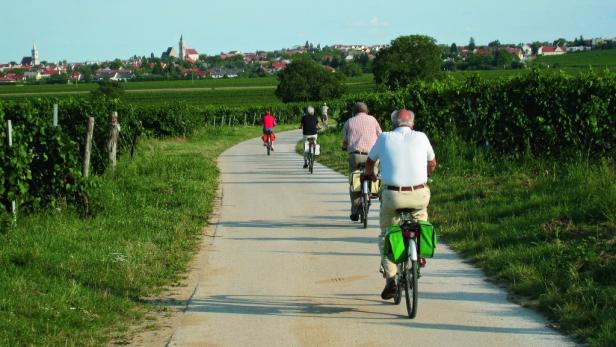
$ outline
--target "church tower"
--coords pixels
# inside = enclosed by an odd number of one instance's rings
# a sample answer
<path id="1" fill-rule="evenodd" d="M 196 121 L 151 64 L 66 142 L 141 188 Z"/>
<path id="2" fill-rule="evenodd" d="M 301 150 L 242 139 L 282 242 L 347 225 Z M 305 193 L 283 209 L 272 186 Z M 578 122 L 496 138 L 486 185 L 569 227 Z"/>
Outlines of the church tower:
<path id="1" fill-rule="evenodd" d="M 35 44 L 36 43 L 33 43 L 33 47 L 31 51 L 32 65 L 34 66 L 39 65 L 39 55 L 38 50 Z"/>
<path id="2" fill-rule="evenodd" d="M 183 40 L 183 37 L 182 34 L 179 43 L 179 59 L 183 61 L 184 59 L 185 61 L 185 55 L 186 47 Z"/>

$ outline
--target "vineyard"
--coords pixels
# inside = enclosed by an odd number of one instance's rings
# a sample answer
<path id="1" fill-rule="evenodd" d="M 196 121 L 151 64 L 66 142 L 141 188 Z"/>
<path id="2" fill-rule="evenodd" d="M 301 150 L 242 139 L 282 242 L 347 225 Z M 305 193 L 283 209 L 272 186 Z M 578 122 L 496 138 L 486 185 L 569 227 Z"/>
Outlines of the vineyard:
<path id="1" fill-rule="evenodd" d="M 527 152 L 544 156 L 554 156 L 575 153 L 611 154 L 616 148 L 616 74 L 606 71 L 597 73 L 591 72 L 579 75 L 536 71 L 506 79 L 493 80 L 483 79 L 477 76 L 470 76 L 463 80 L 452 79 L 431 83 L 418 82 L 403 90 L 391 92 L 361 94 L 342 100 L 341 109 L 348 110 L 357 99 L 367 102 L 373 115 L 387 128 L 391 125 L 389 116 L 393 109 L 405 107 L 414 111 L 418 116 L 417 127 L 437 138 L 455 135 L 470 143 L 481 146 L 500 155 L 518 156 Z M 351 115 L 347 112 L 342 120 Z"/>
<path id="2" fill-rule="evenodd" d="M 257 78 L 220 79 L 216 80 L 206 79 L 193 81 L 189 80 L 144 82 L 128 82 L 123 84 L 125 95 L 121 98 L 122 102 L 138 106 L 157 105 L 163 105 L 167 103 L 180 102 L 191 105 L 198 106 L 223 105 L 228 106 L 240 106 L 270 104 L 281 104 L 274 94 L 277 82 L 277 78 L 271 77 Z M 48 97 L 69 98 L 74 97 L 87 98 L 89 93 L 97 87 L 97 83 L 86 83 L 74 85 L 36 85 L 0 86 L 0 99 L 11 100 L 26 99 L 32 97 Z M 347 92 L 350 94 L 374 90 L 375 86 L 370 73 L 362 76 L 347 78 Z"/>
<path id="3" fill-rule="evenodd" d="M 1 274 L 0 293 L 12 293 L 0 305 L 16 317 L 0 322 L 9 341 L 33 341 L 33 345 L 49 343 L 39 339 L 43 331 L 52 336 L 55 344 L 61 344 L 65 336 L 51 330 L 61 329 L 74 339 L 89 336 L 99 344 L 109 338 L 100 328 L 114 325 L 118 311 L 126 318 L 139 297 L 166 283 L 185 267 L 198 233 L 207 222 L 201 214 L 211 208 L 212 189 L 216 184 L 216 155 L 236 141 L 257 135 L 260 116 L 269 109 L 281 124 L 297 124 L 307 103 L 283 104 L 278 102 L 249 105 L 206 105 L 172 102 L 133 104 L 120 100 L 95 99 L 87 97 L 0 99 L 0 236 L 5 242 L 0 264 L 13 270 Z M 435 219 L 449 235 L 451 243 L 509 284 L 514 292 L 541 298 L 542 311 L 566 324 L 562 328 L 585 340 L 598 333 L 600 321 L 608 319 L 613 298 L 602 288 L 613 283 L 613 237 L 613 164 L 616 139 L 616 73 L 605 71 L 572 75 L 547 71 L 535 71 L 495 80 L 474 75 L 428 83 L 418 82 L 401 91 L 363 92 L 327 102 L 332 116 L 342 125 L 356 101 L 365 101 L 385 129 L 391 129 L 390 112 L 404 106 L 416 112 L 418 128 L 428 133 L 442 159 L 443 179 L 436 178 Z M 113 128 L 110 117 L 116 111 L 120 125 L 118 143 L 119 164 L 115 175 L 111 174 L 109 146 Z M 83 176 L 88 118 L 94 118 L 90 179 Z M 322 136 L 326 151 L 336 149 L 329 164 L 340 168 L 339 133 Z M 67 283 L 74 285 L 85 308 L 77 309 L 96 314 L 77 314 L 73 310 L 76 304 L 66 302 Z M 45 293 L 34 297 L 20 282 L 23 274 L 35 274 L 26 288 L 37 288 Z M 575 157 L 591 163 L 564 170 L 556 164 L 571 161 Z M 49 325 L 57 311 L 69 316 L 71 324 Z M 510 163 L 532 162 L 533 179 Z M 598 302 L 591 311 L 586 303 L 569 307 L 580 291 L 589 303 Z M 503 241 L 527 251 L 505 253 Z M 13 200 L 17 207 L 17 222 L 9 226 Z M 579 241 L 585 246 L 584 260 L 576 260 Z M 562 253 L 569 257 L 563 271 L 549 266 L 563 262 Z M 54 308 L 46 317 L 39 307 L 41 301 Z M 116 299 L 121 308 L 96 304 Z M 58 105 L 57 127 L 53 121 L 54 103 Z M 565 172 L 563 182 L 555 181 L 557 172 Z M 536 259 L 535 266 L 519 254 Z M 575 328 L 585 324 L 590 327 L 581 332 Z M 611 336 L 609 332 L 601 335 L 606 342 Z M 158 141 L 154 138 L 175 138 L 171 141 Z M 547 208 L 538 211 L 537 200 Z M 515 226 L 498 224 L 502 219 Z M 586 269 L 579 275 L 572 275 L 580 268 Z M 576 205 L 583 198 L 584 208 Z"/>
<path id="4" fill-rule="evenodd" d="M 356 94 L 328 102 L 334 115 L 344 122 L 356 100 L 366 101 L 372 112 L 386 128 L 390 125 L 389 115 L 395 108 L 406 107 L 416 112 L 419 127 L 436 139 L 454 135 L 500 155 L 517 156 L 528 152 L 544 156 L 551 156 L 578 153 L 614 153 L 616 140 L 616 75 L 608 72 L 586 74 L 575 76 L 536 71 L 506 79 L 490 80 L 472 76 L 462 80 L 452 79 L 431 83 L 418 82 L 401 91 Z M 11 200 L 27 210 L 49 205 L 55 206 L 60 202 L 73 202 L 83 198 L 87 185 L 82 175 L 87 119 L 94 116 L 95 127 L 92 157 L 93 173 L 103 173 L 107 166 L 107 145 L 109 141 L 109 116 L 112 111 L 118 111 L 121 127 L 118 153 L 132 153 L 142 136 L 166 137 L 175 136 L 188 136 L 195 130 L 205 126 L 230 126 L 258 124 L 261 115 L 267 110 L 273 111 L 281 123 L 297 122 L 306 104 L 275 104 L 254 106 L 191 106 L 181 103 L 171 103 L 141 107 L 121 102 L 86 98 L 6 100 L 0 103 L 0 141 L 7 143 L 7 121 L 12 120 L 14 146 L 0 151 L 2 184 L 0 188 L 1 203 L 8 211 Z M 53 127 L 50 119 L 54 102 L 60 106 L 59 126 Z"/>
<path id="5" fill-rule="evenodd" d="M 86 137 L 88 118 L 93 117 L 95 123 L 90 164 L 94 174 L 102 174 L 109 165 L 110 114 L 115 111 L 119 116 L 120 129 L 118 143 L 118 155 L 132 155 L 142 137 L 158 137 L 189 136 L 195 131 L 206 126 L 213 127 L 228 127 L 253 125 L 260 123 L 260 116 L 268 109 L 277 116 L 280 124 L 298 121 L 304 104 L 296 104 L 249 107 L 234 107 L 214 106 L 204 107 L 188 106 L 177 103 L 162 106 L 140 107 L 104 99 L 69 98 L 53 99 L 36 98 L 19 101 L 0 101 L 0 140 L 4 144 L 0 151 L 0 181 L 0 203 L 5 211 L 12 211 L 12 201 L 24 212 L 36 210 L 42 207 L 58 207 L 74 204 L 87 208 L 87 196 L 88 182 L 83 176 L 83 163 L 86 151 Z M 52 125 L 52 112 L 54 104 L 58 105 L 58 126 Z M 8 147 L 8 121 L 11 122 L 11 138 L 12 146 Z"/>

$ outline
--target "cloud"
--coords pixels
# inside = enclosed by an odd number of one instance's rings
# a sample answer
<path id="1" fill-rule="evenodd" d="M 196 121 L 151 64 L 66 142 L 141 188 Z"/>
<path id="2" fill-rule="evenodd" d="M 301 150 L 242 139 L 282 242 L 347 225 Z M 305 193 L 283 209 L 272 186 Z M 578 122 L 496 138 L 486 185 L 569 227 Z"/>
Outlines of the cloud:
<path id="1" fill-rule="evenodd" d="M 374 29 L 387 27 L 390 25 L 389 22 L 381 20 L 381 19 L 377 17 L 373 17 L 373 18 L 367 21 L 362 21 L 354 23 L 354 26 L 361 27 L 365 27 Z"/>
<path id="2" fill-rule="evenodd" d="M 366 28 L 369 35 L 374 35 L 382 33 L 383 29 L 390 26 L 389 22 L 383 20 L 377 17 L 373 17 L 372 19 L 365 21 L 354 22 L 353 26 L 361 28 Z"/>

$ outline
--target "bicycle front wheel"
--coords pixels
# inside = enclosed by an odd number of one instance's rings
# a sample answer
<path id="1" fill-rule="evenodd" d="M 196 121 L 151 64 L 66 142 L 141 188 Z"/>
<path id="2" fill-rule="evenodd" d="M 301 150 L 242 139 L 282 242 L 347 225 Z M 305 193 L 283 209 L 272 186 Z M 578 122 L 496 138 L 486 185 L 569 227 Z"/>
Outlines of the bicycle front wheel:
<path id="1" fill-rule="evenodd" d="M 417 313 L 418 295 L 418 266 L 417 261 L 408 260 L 411 263 L 409 268 L 407 268 L 404 276 L 405 278 L 404 282 L 405 290 L 405 294 L 407 310 L 409 319 L 415 318 Z"/>

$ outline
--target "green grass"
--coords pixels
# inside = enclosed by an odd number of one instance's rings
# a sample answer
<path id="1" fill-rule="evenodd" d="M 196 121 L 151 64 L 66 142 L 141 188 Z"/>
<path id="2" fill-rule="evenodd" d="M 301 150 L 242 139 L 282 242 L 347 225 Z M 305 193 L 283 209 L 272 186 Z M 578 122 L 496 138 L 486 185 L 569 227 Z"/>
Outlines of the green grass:
<path id="1" fill-rule="evenodd" d="M 446 242 L 485 271 L 487 275 L 506 285 L 509 291 L 517 296 L 520 303 L 536 308 L 556 323 L 566 333 L 593 346 L 616 346 L 616 162 L 598 158 L 570 158 L 565 162 L 534 158 L 512 161 L 488 158 L 483 151 L 450 139 L 433 143 L 439 163 L 431 188 L 433 193 L 430 208 L 431 218 Z M 340 135 L 337 130 L 318 137 L 321 148 L 320 162 L 342 173 L 347 174 L 346 154 L 340 150 Z"/>
<path id="2" fill-rule="evenodd" d="M 126 328 L 142 320 L 153 308 L 140 301 L 142 297 L 155 293 L 163 286 L 177 280 L 196 249 L 201 230 L 206 225 L 216 191 L 218 172 L 215 159 L 224 149 L 241 140 L 260 135 L 258 127 L 204 129 L 188 140 L 150 141 L 142 145 L 134 160 L 124 157 L 120 160 L 116 179 L 109 175 L 93 178 L 96 185 L 90 197 L 94 215 L 84 219 L 72 210 L 53 211 L 20 216 L 16 227 L 0 232 L 0 346 L 26 346 L 105 345 L 110 339 L 121 337 Z"/>
<path id="3" fill-rule="evenodd" d="M 126 92 L 123 98 L 124 102 L 139 105 L 154 105 L 169 102 L 181 102 L 193 105 L 218 105 L 237 106 L 267 104 L 281 104 L 280 100 L 274 94 L 277 83 L 277 77 L 265 77 L 263 78 L 244 78 L 211 80 L 213 79 L 196 80 L 137 82 L 128 82 L 124 84 Z M 90 90 L 97 88 L 95 83 L 76 85 L 42 85 L 0 86 L 0 98 L 8 98 L 12 99 L 36 96 L 87 96 Z M 355 77 L 347 78 L 348 93 L 354 93 L 374 90 L 375 86 L 371 73 Z"/>
<path id="4" fill-rule="evenodd" d="M 537 58 L 532 64 L 543 64 L 552 66 L 557 65 L 563 68 L 579 68 L 586 69 L 591 66 L 595 69 L 603 69 L 605 68 L 616 69 L 616 49 L 609 49 L 607 50 L 598 50 L 568 53 L 564 55 L 556 56 L 542 56 Z"/>

